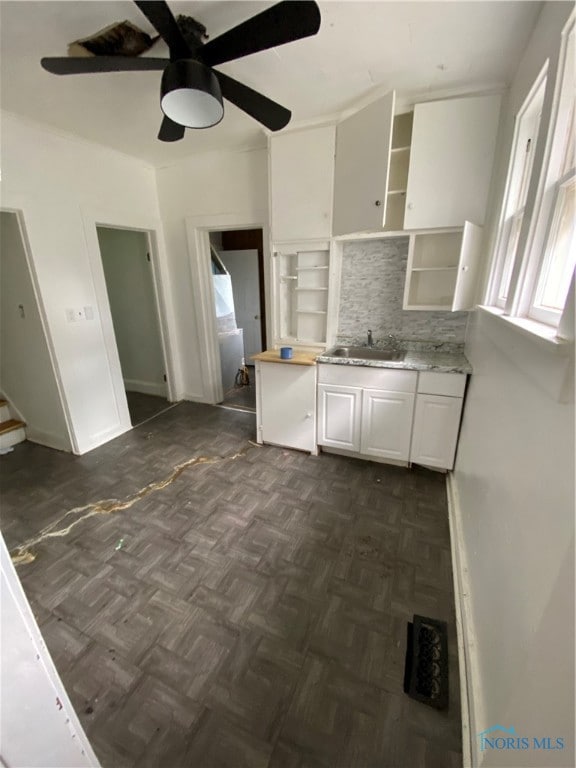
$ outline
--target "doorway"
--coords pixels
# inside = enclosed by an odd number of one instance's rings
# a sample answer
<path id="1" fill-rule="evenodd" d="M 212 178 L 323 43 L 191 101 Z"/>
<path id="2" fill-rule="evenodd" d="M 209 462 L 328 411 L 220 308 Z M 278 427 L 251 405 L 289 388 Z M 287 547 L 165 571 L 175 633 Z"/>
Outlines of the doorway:
<path id="1" fill-rule="evenodd" d="M 46 330 L 45 317 L 40 302 L 22 212 L 10 210 L 0 210 L 0 394 L 3 427 L 1 432 L 8 432 L 18 428 L 12 422 L 25 422 L 27 439 L 45 446 L 66 451 L 74 450 L 67 414 L 62 396 L 61 384 L 55 363 L 52 345 Z"/>
<path id="2" fill-rule="evenodd" d="M 137 426 L 172 406 L 167 399 L 167 388 L 165 359 L 160 325 L 149 235 L 144 231 L 97 225 L 97 235 L 117 348 L 132 426 Z"/>
<path id="3" fill-rule="evenodd" d="M 262 229 L 210 231 L 213 281 L 216 301 L 216 324 L 219 344 L 224 406 L 252 411 L 256 411 L 255 378 L 253 356 L 265 348 L 266 338 L 263 242 Z M 229 284 L 231 288 L 230 302 L 226 306 L 224 297 L 218 294 L 226 291 Z"/>

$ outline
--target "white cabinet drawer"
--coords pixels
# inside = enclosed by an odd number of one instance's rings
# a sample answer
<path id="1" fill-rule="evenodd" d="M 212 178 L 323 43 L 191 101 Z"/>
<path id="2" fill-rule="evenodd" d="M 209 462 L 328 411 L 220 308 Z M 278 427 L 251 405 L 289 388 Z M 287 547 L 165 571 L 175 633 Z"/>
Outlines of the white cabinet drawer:
<path id="1" fill-rule="evenodd" d="M 420 372 L 418 382 L 418 393 L 434 395 L 442 395 L 456 397 L 463 397 L 466 383 L 466 374 L 426 372 Z"/>
<path id="2" fill-rule="evenodd" d="M 398 392 L 415 393 L 418 374 L 414 371 L 332 364 L 318 364 L 318 379 L 319 383 L 374 389 L 379 389 Z"/>

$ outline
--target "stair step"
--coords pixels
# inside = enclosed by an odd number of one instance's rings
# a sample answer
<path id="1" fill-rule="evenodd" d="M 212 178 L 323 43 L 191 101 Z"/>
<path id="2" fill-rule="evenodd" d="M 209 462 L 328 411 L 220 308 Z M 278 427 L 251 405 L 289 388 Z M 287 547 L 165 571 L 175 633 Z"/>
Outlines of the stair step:
<path id="1" fill-rule="evenodd" d="M 14 419 L 8 419 L 10 420 L 0 422 L 0 435 L 11 432 L 26 426 L 24 422 Z"/>

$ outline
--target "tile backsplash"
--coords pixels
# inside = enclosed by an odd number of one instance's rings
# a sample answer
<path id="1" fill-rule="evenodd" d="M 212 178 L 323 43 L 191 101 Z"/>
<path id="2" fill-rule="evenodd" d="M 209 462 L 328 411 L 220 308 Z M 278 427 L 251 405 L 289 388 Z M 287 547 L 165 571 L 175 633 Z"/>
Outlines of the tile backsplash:
<path id="1" fill-rule="evenodd" d="M 400 237 L 374 240 L 351 241 L 344 243 L 343 252 L 338 333 L 339 339 L 350 341 L 355 340 L 365 343 L 367 329 L 372 329 L 375 344 L 385 343 L 389 333 L 402 340 L 445 342 L 464 344 L 468 312 L 424 311 L 405 311 L 402 306 L 408 251 L 409 237 Z"/>

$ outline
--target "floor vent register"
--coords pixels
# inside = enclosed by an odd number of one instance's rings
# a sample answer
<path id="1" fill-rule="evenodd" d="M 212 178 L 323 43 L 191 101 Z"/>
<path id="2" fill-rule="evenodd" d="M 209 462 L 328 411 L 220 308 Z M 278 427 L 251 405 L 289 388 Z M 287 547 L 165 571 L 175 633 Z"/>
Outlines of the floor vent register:
<path id="1" fill-rule="evenodd" d="M 404 691 L 412 698 L 438 709 L 444 709 L 448 707 L 448 658 L 447 625 L 444 621 L 414 615 L 413 622 L 407 623 L 407 645 L 404 681 Z"/>

